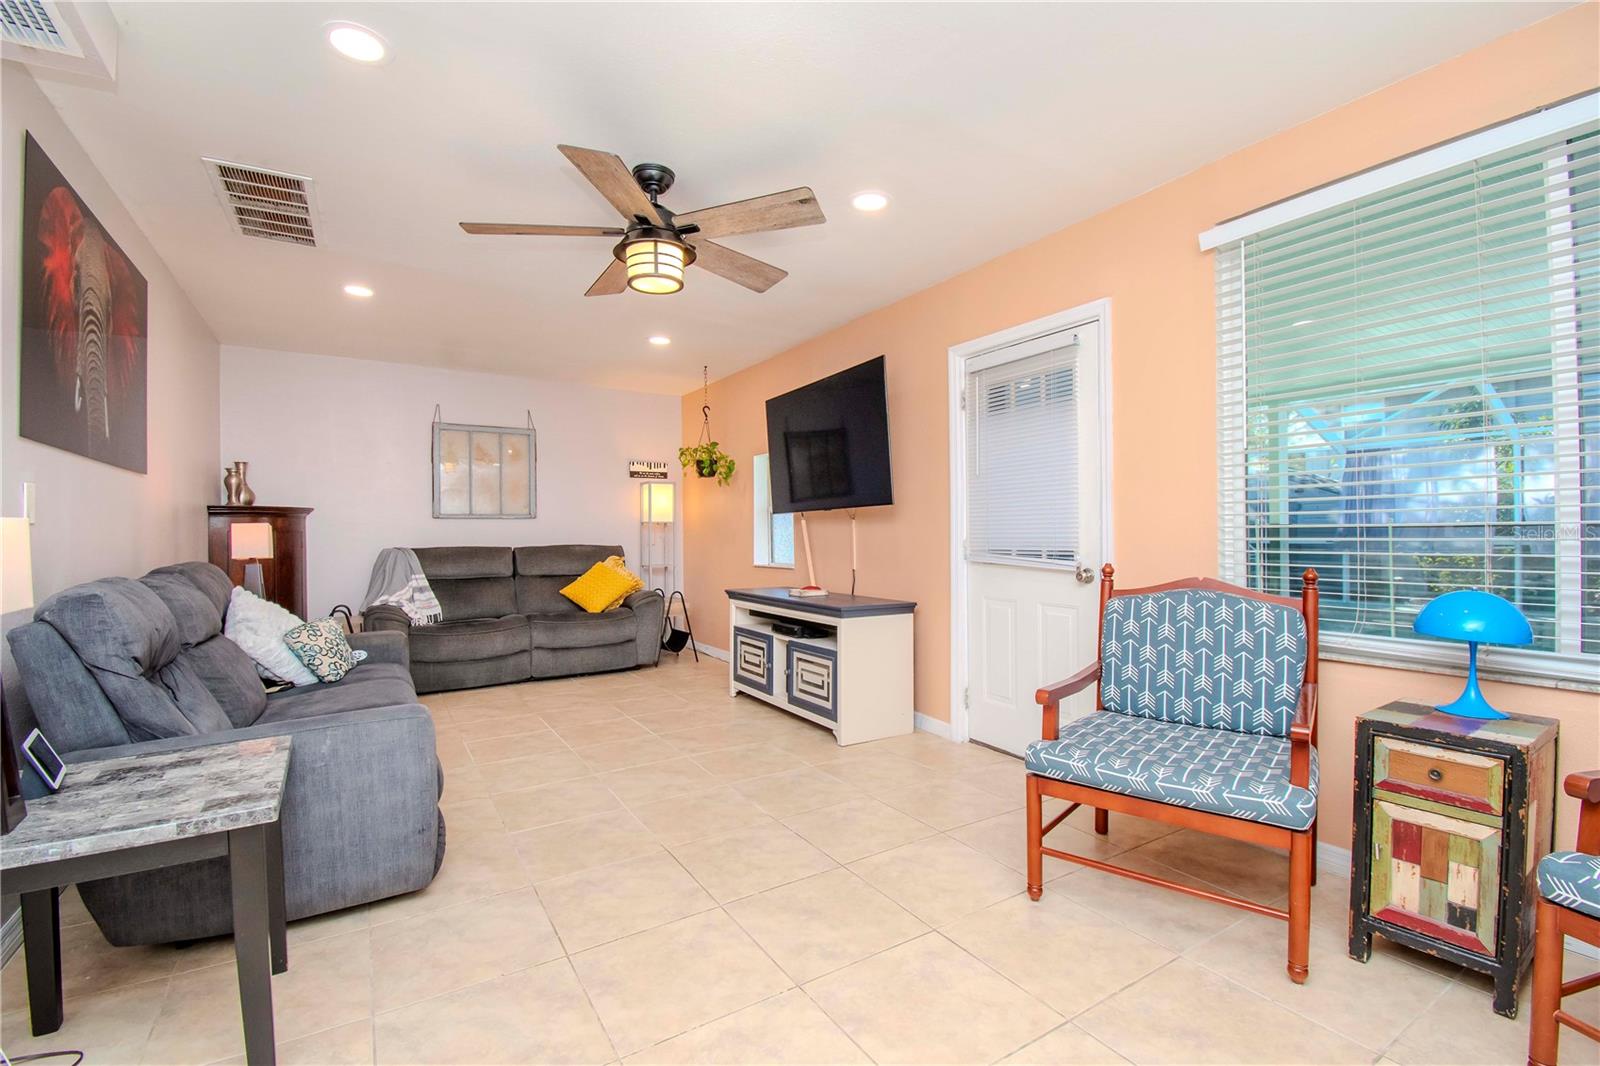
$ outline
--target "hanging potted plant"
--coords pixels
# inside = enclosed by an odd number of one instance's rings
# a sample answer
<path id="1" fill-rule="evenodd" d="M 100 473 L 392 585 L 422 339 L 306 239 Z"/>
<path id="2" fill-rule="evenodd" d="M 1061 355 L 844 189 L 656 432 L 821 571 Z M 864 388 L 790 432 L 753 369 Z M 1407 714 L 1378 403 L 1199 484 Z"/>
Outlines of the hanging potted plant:
<path id="1" fill-rule="evenodd" d="M 734 473 L 736 465 L 734 460 L 720 449 L 719 443 L 711 439 L 708 373 L 708 368 L 703 367 L 703 423 L 699 439 L 695 445 L 680 447 L 678 455 L 681 465 L 686 470 L 692 465 L 700 478 L 715 478 L 719 484 L 726 486 Z"/>
<path id="2" fill-rule="evenodd" d="M 720 484 L 727 484 L 736 469 L 735 461 L 720 449 L 717 441 L 703 441 L 693 446 L 686 446 L 679 449 L 679 461 L 686 470 L 692 465 L 700 478 L 716 478 Z"/>

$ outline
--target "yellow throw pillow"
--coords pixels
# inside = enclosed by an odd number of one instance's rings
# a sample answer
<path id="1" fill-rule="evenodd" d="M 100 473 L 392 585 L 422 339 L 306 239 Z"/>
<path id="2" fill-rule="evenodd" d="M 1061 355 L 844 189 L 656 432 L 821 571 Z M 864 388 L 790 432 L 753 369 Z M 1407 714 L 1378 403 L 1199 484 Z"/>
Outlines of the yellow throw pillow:
<path id="1" fill-rule="evenodd" d="M 620 556 L 611 556 L 604 559 L 604 564 L 617 570 L 628 578 L 631 583 L 630 587 L 604 609 L 609 610 L 619 607 L 627 597 L 638 591 L 644 590 L 644 583 L 640 578 L 627 569 L 624 558 Z"/>
<path id="2" fill-rule="evenodd" d="M 619 605 L 629 595 L 643 588 L 643 584 L 637 576 L 623 568 L 602 562 L 595 564 L 586 572 L 561 590 L 561 594 L 590 613 L 599 613 Z"/>

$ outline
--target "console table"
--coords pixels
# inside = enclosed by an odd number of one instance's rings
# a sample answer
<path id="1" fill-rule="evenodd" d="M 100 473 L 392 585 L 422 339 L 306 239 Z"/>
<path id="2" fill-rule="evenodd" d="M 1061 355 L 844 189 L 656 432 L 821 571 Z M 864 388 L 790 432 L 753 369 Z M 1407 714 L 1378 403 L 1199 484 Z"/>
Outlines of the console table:
<path id="1" fill-rule="evenodd" d="M 25 817 L 0 846 L 0 867 L 6 892 L 20 894 L 32 1030 L 35 1037 L 58 1031 L 63 1021 L 59 895 L 61 888 L 82 882 L 226 856 L 230 866 L 235 949 L 247 1062 L 252 1066 L 266 1066 L 276 1061 L 270 975 L 287 969 L 285 909 L 280 822 L 283 788 L 290 759 L 291 737 L 275 736 L 156 754 L 68 764 L 60 792 L 29 802 Z"/>
<path id="2" fill-rule="evenodd" d="M 914 728 L 913 689 L 913 602 L 840 594 L 809 597 L 794 596 L 785 588 L 726 589 L 730 607 L 730 695 L 745 693 L 833 731 L 840 746 L 911 733 Z"/>

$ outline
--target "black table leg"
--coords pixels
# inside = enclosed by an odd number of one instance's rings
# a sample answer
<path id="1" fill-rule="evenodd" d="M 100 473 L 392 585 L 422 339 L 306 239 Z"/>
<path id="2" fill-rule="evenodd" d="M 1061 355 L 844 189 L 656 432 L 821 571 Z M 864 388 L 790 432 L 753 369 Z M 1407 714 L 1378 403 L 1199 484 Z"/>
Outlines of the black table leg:
<path id="1" fill-rule="evenodd" d="M 286 913 L 281 822 L 272 822 L 267 827 L 268 904 L 271 925 L 272 973 L 277 974 L 285 973 L 287 966 Z"/>
<path id="2" fill-rule="evenodd" d="M 59 911 L 59 889 L 54 887 L 20 894 L 32 1032 L 35 1037 L 57 1032 L 63 1024 L 63 1005 Z"/>
<path id="3" fill-rule="evenodd" d="M 260 825 L 228 832 L 235 951 L 247 1063 L 251 1066 L 272 1066 L 275 1062 L 275 1043 L 271 985 L 273 938 L 270 879 L 271 869 L 268 826 Z"/>

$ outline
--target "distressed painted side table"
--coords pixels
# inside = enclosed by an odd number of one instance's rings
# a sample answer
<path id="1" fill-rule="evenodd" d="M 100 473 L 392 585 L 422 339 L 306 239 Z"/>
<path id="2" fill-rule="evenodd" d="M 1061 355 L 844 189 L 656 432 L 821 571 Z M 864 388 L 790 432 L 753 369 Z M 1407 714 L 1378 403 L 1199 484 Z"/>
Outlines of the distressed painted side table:
<path id="1" fill-rule="evenodd" d="M 1503 720 L 1460 719 L 1415 702 L 1396 701 L 1358 716 L 1349 953 L 1354 959 L 1369 959 L 1373 934 L 1492 976 L 1495 986 L 1494 1011 L 1511 1018 L 1516 1014 L 1518 989 L 1531 957 L 1536 861 L 1550 849 L 1554 831 L 1557 722 L 1519 714 Z"/>
<path id="2" fill-rule="evenodd" d="M 226 855 L 230 867 L 235 947 L 247 1061 L 254 1066 L 275 1062 L 270 975 L 286 970 L 287 955 L 280 815 L 292 738 L 278 736 L 141 756 L 68 764 L 61 791 L 29 803 L 26 817 L 0 844 L 0 883 L 7 893 L 20 893 L 32 1030 L 37 1037 L 59 1030 L 63 1020 L 58 894 L 63 886 Z"/>

